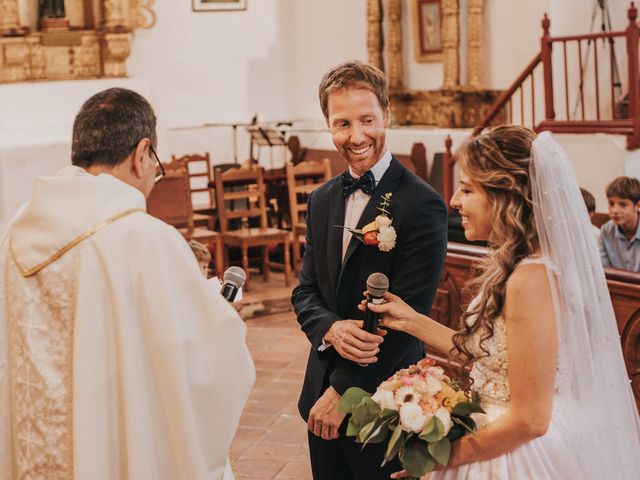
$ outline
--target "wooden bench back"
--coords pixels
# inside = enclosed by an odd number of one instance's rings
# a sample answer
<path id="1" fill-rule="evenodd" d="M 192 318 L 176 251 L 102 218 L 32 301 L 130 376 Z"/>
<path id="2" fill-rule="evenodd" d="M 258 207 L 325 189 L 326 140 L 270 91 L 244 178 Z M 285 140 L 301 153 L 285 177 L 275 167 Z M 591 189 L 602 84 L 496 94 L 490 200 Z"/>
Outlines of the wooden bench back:
<path id="1" fill-rule="evenodd" d="M 254 166 L 250 169 L 230 169 L 224 172 L 219 168 L 215 169 L 214 176 L 216 199 L 221 232 L 225 233 L 231 229 L 230 220 L 241 219 L 247 221 L 252 218 L 259 218 L 260 228 L 267 228 L 267 220 L 265 194 L 265 187 L 263 177 L 263 171 L 261 167 Z"/>
<path id="2" fill-rule="evenodd" d="M 188 181 L 187 171 L 182 168 L 170 168 L 166 170 L 166 175 L 154 187 L 147 200 L 147 209 L 149 214 L 166 222 L 167 223 L 177 227 L 187 227 L 191 232 L 193 229 L 193 210 L 191 202 L 191 196 Z"/>

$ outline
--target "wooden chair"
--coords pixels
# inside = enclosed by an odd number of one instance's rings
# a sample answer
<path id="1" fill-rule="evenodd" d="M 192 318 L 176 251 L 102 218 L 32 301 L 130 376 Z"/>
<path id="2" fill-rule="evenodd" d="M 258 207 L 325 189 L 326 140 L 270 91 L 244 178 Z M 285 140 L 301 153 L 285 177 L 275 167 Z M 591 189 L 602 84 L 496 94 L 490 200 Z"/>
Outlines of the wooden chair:
<path id="1" fill-rule="evenodd" d="M 208 186 L 212 179 L 212 171 L 211 166 L 210 155 L 207 151 L 204 155 L 195 154 L 185 155 L 178 158 L 172 154 L 172 161 L 180 160 L 186 164 L 192 196 L 194 200 L 194 212 L 209 213 L 215 208 L 215 200 L 213 192 Z"/>
<path id="2" fill-rule="evenodd" d="M 288 231 L 268 227 L 267 220 L 264 179 L 262 167 L 253 167 L 249 169 L 234 169 L 225 172 L 216 167 L 214 175 L 216 199 L 221 230 L 222 243 L 226 251 L 229 246 L 240 247 L 242 254 L 242 266 L 248 276 L 244 288 L 249 289 L 250 282 L 248 248 L 259 246 L 263 248 L 262 262 L 265 281 L 269 281 L 270 267 L 282 265 L 269 261 L 269 247 L 274 244 L 282 244 L 284 248 L 284 264 L 285 284 L 289 286 L 291 270 L 289 249 L 290 243 Z M 229 222 L 235 219 L 241 219 L 243 225 L 237 229 L 232 229 Z M 258 219 L 259 227 L 250 227 L 248 222 L 252 219 Z M 230 210 L 230 203 L 234 203 L 234 209 Z"/>
<path id="3" fill-rule="evenodd" d="M 331 164 L 329 159 L 326 158 L 321 161 L 304 161 L 294 166 L 292 163 L 286 163 L 286 169 L 289 198 L 289 205 L 291 220 L 291 227 L 293 239 L 293 251 L 294 267 L 297 272 L 301 265 L 300 244 L 303 243 L 306 235 L 306 222 L 307 202 L 308 198 L 312 191 L 328 181 L 331 177 Z"/>
<path id="4" fill-rule="evenodd" d="M 195 226 L 208 228 L 212 230 L 214 229 L 216 217 L 215 205 L 207 209 L 201 208 L 198 210 L 194 204 L 194 193 L 203 192 L 205 189 L 199 188 L 194 190 L 193 185 L 189 171 L 189 163 L 188 156 L 184 156 L 179 158 L 172 156 L 172 161 L 169 163 L 164 165 L 165 171 L 180 170 L 184 170 L 187 174 L 189 188 L 191 193 L 190 198 L 192 202 L 192 206 L 194 211 L 194 222 Z M 207 188 L 207 189 L 212 196 L 213 192 Z"/>
<path id="5" fill-rule="evenodd" d="M 214 252 L 215 272 L 218 277 L 222 279 L 223 267 L 221 235 L 214 231 L 194 225 L 194 214 L 192 205 L 187 173 L 185 169 L 171 169 L 166 171 L 165 177 L 157 183 L 146 201 L 148 213 L 176 227 L 186 240 L 195 240 L 209 246 Z"/>

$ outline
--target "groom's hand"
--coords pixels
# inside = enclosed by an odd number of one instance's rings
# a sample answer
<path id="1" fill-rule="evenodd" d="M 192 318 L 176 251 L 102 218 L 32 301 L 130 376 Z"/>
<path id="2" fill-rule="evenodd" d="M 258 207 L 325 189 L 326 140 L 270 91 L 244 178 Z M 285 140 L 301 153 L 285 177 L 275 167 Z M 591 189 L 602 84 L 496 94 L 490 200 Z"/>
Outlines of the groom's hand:
<path id="1" fill-rule="evenodd" d="M 338 412 L 338 406 L 341 398 L 331 385 L 317 401 L 310 411 L 308 423 L 308 429 L 314 434 L 326 440 L 332 440 L 338 438 L 338 429 L 347 414 Z"/>
<path id="2" fill-rule="evenodd" d="M 325 341 L 329 343 L 335 348 L 339 355 L 348 360 L 361 364 L 366 364 L 375 363 L 377 359 L 376 355 L 379 351 L 380 345 L 383 341 L 384 330 L 378 330 L 378 335 L 372 334 L 362 329 L 362 321 L 358 320 L 341 320 L 334 322 L 324 337 Z"/>

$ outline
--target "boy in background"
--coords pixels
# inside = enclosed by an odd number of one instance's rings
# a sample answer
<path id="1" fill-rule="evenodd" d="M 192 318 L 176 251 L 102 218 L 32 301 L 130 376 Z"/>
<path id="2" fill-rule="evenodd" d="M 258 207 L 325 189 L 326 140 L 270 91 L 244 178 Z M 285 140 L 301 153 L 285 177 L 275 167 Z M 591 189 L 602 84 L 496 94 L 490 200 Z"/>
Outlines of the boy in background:
<path id="1" fill-rule="evenodd" d="M 623 177 L 618 177 L 607 186 L 606 192 L 608 200 L 608 212 L 611 220 L 602 226 L 599 245 L 601 258 L 603 266 L 638 272 L 640 271 L 640 227 L 639 223 L 640 195 L 640 182 L 637 178 Z"/>
<path id="2" fill-rule="evenodd" d="M 209 278 L 209 265 L 211 261 L 211 254 L 207 247 L 201 243 L 194 240 L 191 240 L 188 242 L 198 262 L 198 264 L 205 278 Z"/>
<path id="3" fill-rule="evenodd" d="M 191 239 L 188 243 L 197 260 L 199 266 L 204 276 L 208 279 L 213 282 L 217 289 L 220 289 L 221 285 L 221 281 L 217 277 L 209 279 L 209 275 L 210 271 L 209 266 L 212 257 L 210 252 L 206 246 L 201 243 Z M 237 301 L 231 302 L 231 305 L 239 312 L 243 309 L 243 305 L 240 294 L 238 294 Z"/>
<path id="4" fill-rule="evenodd" d="M 580 188 L 581 193 L 591 221 L 593 222 L 593 218 L 595 214 L 596 208 L 596 202 L 594 196 L 587 190 L 583 188 Z M 599 242 L 600 232 L 600 228 L 592 224 L 592 228 L 595 239 Z"/>

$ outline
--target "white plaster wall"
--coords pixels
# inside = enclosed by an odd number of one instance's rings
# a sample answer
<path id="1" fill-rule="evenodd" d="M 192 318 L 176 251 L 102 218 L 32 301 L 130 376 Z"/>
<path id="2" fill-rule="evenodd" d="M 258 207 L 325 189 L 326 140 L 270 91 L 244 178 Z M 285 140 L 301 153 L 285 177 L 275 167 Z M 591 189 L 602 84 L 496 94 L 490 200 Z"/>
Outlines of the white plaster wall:
<path id="1" fill-rule="evenodd" d="M 542 32 L 541 21 L 545 12 L 548 12 L 552 1 L 564 1 L 562 0 L 538 0 L 534 1 L 520 0 L 484 0 L 483 58 L 485 79 L 486 85 L 492 88 L 501 89 L 507 88 L 524 69 L 540 50 L 540 39 Z"/>
<path id="2" fill-rule="evenodd" d="M 168 142 L 170 151 L 178 155 L 209 150 L 215 163 L 226 163 L 234 160 L 232 127 L 202 127 L 208 123 L 247 123 L 256 112 L 260 121 L 311 119 L 316 122 L 323 121 L 318 102 L 317 89 L 322 74 L 329 68 L 348 59 L 366 60 L 366 0 L 322 0 L 251 0 L 246 11 L 234 12 L 192 12 L 189 3 L 160 0 L 155 4 L 159 22 L 152 30 L 137 30 L 129 65 L 130 76 L 150 78 L 150 98 L 160 117 L 165 118 L 170 130 Z M 240 162 L 248 158 L 249 139 L 244 128 L 237 128 L 237 148 Z M 259 153 L 266 166 L 271 165 L 271 155 L 262 148 Z M 284 156 L 281 151 L 273 154 L 277 165 Z"/>
<path id="3" fill-rule="evenodd" d="M 210 122 L 248 121 L 255 112 L 263 113 L 273 118 L 283 116 L 287 110 L 284 100 L 289 86 L 286 71 L 290 45 L 285 41 L 289 17 L 286 11 L 286 2 L 275 0 L 250 1 L 247 11 L 192 12 L 190 2 L 160 0 L 156 3 L 157 25 L 149 30 L 136 30 L 133 42 L 132 53 L 128 62 L 128 72 L 131 77 L 143 77 L 150 80 L 150 96 L 159 116 L 165 118 L 170 128 L 198 125 Z"/>
<path id="4" fill-rule="evenodd" d="M 590 191 L 596 199 L 596 211 L 607 212 L 607 200 L 605 192 L 606 185 L 616 177 L 631 174 L 626 169 L 627 150 L 625 136 L 599 134 L 586 136 L 580 135 L 561 134 L 556 137 L 565 150 L 573 166 L 580 186 Z"/>
<path id="5" fill-rule="evenodd" d="M 5 199 L 0 207 L 6 218 L 20 198 L 28 197 L 30 180 L 35 173 L 52 171 L 68 161 L 71 122 L 81 103 L 97 90 L 120 84 L 139 90 L 151 100 L 159 117 L 160 156 L 166 159 L 175 154 L 210 151 L 216 164 L 234 160 L 231 127 L 203 127 L 205 123 L 246 122 L 257 112 L 260 120 L 297 120 L 300 125 L 324 126 L 318 102 L 317 87 L 321 76 L 328 68 L 348 59 L 366 60 L 366 0 L 249 0 L 248 10 L 239 12 L 192 12 L 189 0 L 157 0 L 154 7 L 158 20 L 154 29 L 136 31 L 128 67 L 130 79 L 74 82 L 47 82 L 0 86 L 0 195 Z M 540 21 L 545 11 L 551 13 L 553 34 L 583 33 L 589 29 L 593 2 L 589 0 L 485 0 L 484 51 L 485 84 L 494 88 L 506 88 L 539 50 Z M 638 159 L 625 151 L 623 140 L 612 137 L 607 140 L 578 138 L 565 141 L 571 157 L 583 159 L 577 166 L 579 180 L 597 196 L 599 210 L 604 208 L 600 192 L 606 182 L 627 170 L 637 169 Z M 413 36 L 410 1 L 404 1 L 405 83 L 411 88 L 439 88 L 442 82 L 442 67 L 438 64 L 417 64 L 413 59 Z M 390 131 L 388 144 L 397 152 L 408 152 L 413 141 L 425 140 L 430 154 L 442 148 L 442 131 L 408 129 Z M 623 29 L 626 23 L 627 0 L 608 0 L 614 29 Z M 308 146 L 332 146 L 325 132 L 302 134 Z M 240 162 L 248 157 L 248 137 L 240 127 L 237 139 Z M 263 149 L 259 154 L 265 166 L 278 165 L 285 156 L 275 151 L 273 158 Z M 31 154 L 25 156 L 17 147 L 24 144 L 33 146 Z M 468 132 L 455 132 L 454 145 Z M 8 174 L 9 165 L 19 173 L 19 178 Z M 28 168 L 17 167 L 32 161 Z"/>
<path id="6" fill-rule="evenodd" d="M 366 0 L 280 0 L 289 6 L 291 24 L 287 25 L 288 34 L 287 41 L 292 45 L 286 74 L 290 83 L 290 88 L 286 93 L 286 101 L 290 118 L 294 120 L 312 120 L 318 122 L 324 122 L 318 99 L 318 86 L 322 76 L 328 69 L 345 61 L 354 59 L 366 62 L 368 58 L 366 42 Z"/>

